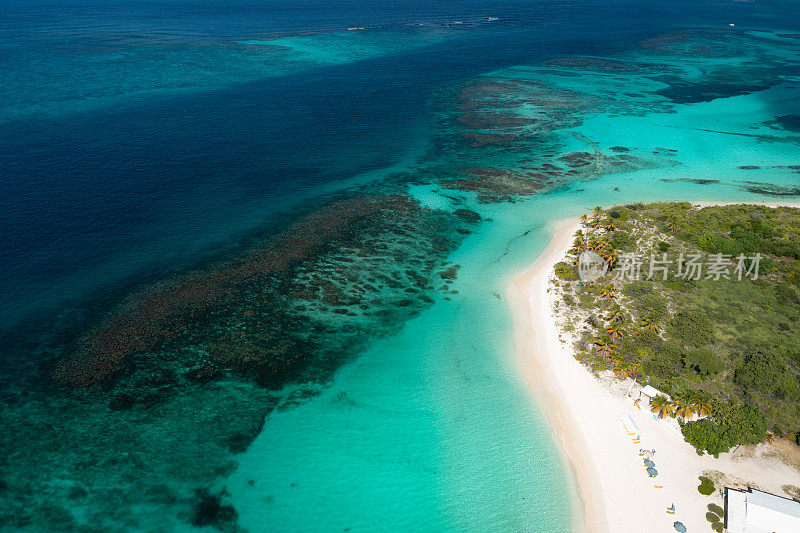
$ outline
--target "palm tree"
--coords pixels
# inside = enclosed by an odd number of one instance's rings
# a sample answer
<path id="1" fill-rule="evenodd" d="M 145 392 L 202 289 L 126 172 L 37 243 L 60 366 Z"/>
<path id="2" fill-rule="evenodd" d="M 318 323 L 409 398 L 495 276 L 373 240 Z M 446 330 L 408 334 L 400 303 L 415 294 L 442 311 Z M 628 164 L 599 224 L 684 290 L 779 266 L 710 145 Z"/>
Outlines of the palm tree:
<path id="1" fill-rule="evenodd" d="M 608 264 L 610 269 L 613 269 L 613 266 L 615 262 L 616 262 L 618 258 L 616 252 L 612 252 L 606 256 L 605 259 Z"/>
<path id="2" fill-rule="evenodd" d="M 673 232 L 675 231 L 676 227 L 674 222 L 670 222 L 667 227 L 668 229 L 668 231 Z"/>
<path id="3" fill-rule="evenodd" d="M 652 313 L 647 315 L 640 320 L 640 327 L 644 330 L 651 330 L 655 332 L 658 332 L 660 328 L 658 318 Z"/>
<path id="4" fill-rule="evenodd" d="M 616 376 L 624 380 L 629 378 L 637 373 L 640 365 L 634 362 L 620 363 L 615 366 L 613 370 Z"/>
<path id="5" fill-rule="evenodd" d="M 606 330 L 609 335 L 612 342 L 615 342 L 625 334 L 624 328 L 619 324 L 609 324 L 606 326 Z"/>
<path id="6" fill-rule="evenodd" d="M 616 230 L 617 228 L 613 220 L 609 220 L 609 222 L 608 222 L 603 226 L 606 231 L 609 232 Z"/>
<path id="7" fill-rule="evenodd" d="M 602 288 L 600 296 L 605 300 L 616 299 L 618 295 L 613 284 L 608 284 Z"/>
<path id="8" fill-rule="evenodd" d="M 638 408 L 636 409 L 641 409 L 640 405 L 639 404 L 641 400 L 642 399 L 638 398 L 633 401 L 634 405 Z"/>
<path id="9" fill-rule="evenodd" d="M 622 310 L 618 305 L 612 305 L 609 309 L 605 317 L 609 322 L 614 323 L 622 323 L 624 316 Z"/>
<path id="10" fill-rule="evenodd" d="M 694 392 L 691 397 L 692 406 L 694 411 L 701 416 L 707 416 L 711 414 L 712 410 L 712 406 L 711 399 L 708 393 L 700 392 Z"/>
<path id="11" fill-rule="evenodd" d="M 575 238 L 572 248 L 570 249 L 570 253 L 573 253 L 574 255 L 578 255 L 585 251 L 586 251 L 586 240 L 581 236 Z"/>
<path id="12" fill-rule="evenodd" d="M 672 403 L 675 413 L 682 418 L 692 420 L 696 412 L 695 405 L 693 399 L 692 393 L 679 393 Z"/>
<path id="13" fill-rule="evenodd" d="M 594 341 L 594 343 L 597 347 L 597 354 L 607 358 L 612 352 L 618 348 L 614 343 L 607 339 L 603 338 L 599 338 Z"/>
<path id="14" fill-rule="evenodd" d="M 589 248 L 598 252 L 599 253 L 606 251 L 611 251 L 610 243 L 606 237 L 599 237 L 594 234 L 589 234 Z"/>
<path id="15" fill-rule="evenodd" d="M 601 215 L 602 217 L 603 212 L 601 207 L 597 206 L 593 208 L 592 213 L 592 217 L 595 218 L 600 218 Z"/>
<path id="16" fill-rule="evenodd" d="M 666 416 L 673 416 L 674 412 L 672 404 L 668 398 L 663 395 L 658 395 L 650 400 L 650 408 L 652 412 L 656 414 L 659 418 L 663 418 Z"/>
<path id="17" fill-rule="evenodd" d="M 585 227 L 587 224 L 587 222 L 588 218 L 586 214 L 582 214 L 580 217 L 580 224 Z"/>
<path id="18" fill-rule="evenodd" d="M 768 430 L 766 433 L 765 443 L 766 442 L 769 444 L 773 444 L 776 438 L 776 436 L 773 432 Z"/>

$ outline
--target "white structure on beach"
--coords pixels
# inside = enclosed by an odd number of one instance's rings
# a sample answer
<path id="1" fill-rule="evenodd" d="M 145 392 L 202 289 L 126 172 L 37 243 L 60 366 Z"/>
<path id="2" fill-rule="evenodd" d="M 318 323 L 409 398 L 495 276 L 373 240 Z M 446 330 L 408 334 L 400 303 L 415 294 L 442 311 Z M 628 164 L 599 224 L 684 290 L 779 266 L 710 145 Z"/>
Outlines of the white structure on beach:
<path id="1" fill-rule="evenodd" d="M 795 533 L 800 532 L 800 502 L 752 489 L 745 491 L 725 488 L 725 527 L 729 533 Z"/>
<path id="2" fill-rule="evenodd" d="M 665 396 L 669 399 L 669 395 L 668 395 L 649 385 L 645 385 L 640 391 L 640 397 L 643 395 L 647 397 L 649 402 L 655 397 L 660 395 Z"/>

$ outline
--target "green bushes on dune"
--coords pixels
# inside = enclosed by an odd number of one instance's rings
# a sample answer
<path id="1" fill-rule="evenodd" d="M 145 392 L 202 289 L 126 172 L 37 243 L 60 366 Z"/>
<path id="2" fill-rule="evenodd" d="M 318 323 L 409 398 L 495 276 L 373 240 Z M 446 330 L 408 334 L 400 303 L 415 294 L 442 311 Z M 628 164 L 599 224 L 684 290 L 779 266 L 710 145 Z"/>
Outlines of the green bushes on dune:
<path id="1" fill-rule="evenodd" d="M 686 203 L 658 203 L 617 206 L 605 212 L 597 208 L 587 217 L 571 251 L 573 263 L 584 248 L 597 251 L 613 265 L 606 278 L 590 285 L 567 284 L 573 300 L 593 317 L 579 342 L 585 352 L 580 358 L 593 368 L 613 370 L 618 376 L 648 382 L 674 397 L 675 405 L 663 412 L 683 419 L 684 437 L 702 453 L 717 455 L 735 446 L 761 442 L 771 433 L 795 438 L 800 432 L 800 236 L 800 209 L 737 205 L 698 208 Z M 707 264 L 717 257 L 731 265 L 725 276 L 678 276 L 687 258 L 695 256 Z M 665 254 L 671 258 L 667 279 L 660 275 L 648 276 L 648 260 L 651 255 L 661 259 Z M 627 256 L 642 257 L 641 274 L 636 280 L 619 275 Z M 576 267 L 564 261 L 556 268 L 560 279 L 571 280 Z M 695 421 L 698 411 L 705 417 Z"/>

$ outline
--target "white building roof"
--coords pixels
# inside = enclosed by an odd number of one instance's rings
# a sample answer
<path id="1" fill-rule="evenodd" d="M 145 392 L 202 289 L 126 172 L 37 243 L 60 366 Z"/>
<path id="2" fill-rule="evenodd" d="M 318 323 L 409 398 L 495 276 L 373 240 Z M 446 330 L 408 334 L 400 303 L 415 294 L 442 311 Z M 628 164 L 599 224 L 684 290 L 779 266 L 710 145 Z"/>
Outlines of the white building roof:
<path id="1" fill-rule="evenodd" d="M 761 491 L 750 489 L 750 493 L 747 496 L 747 502 L 751 505 L 756 505 L 776 511 L 800 519 L 800 502 Z"/>
<path id="2" fill-rule="evenodd" d="M 640 392 L 645 395 L 651 398 L 653 398 L 659 395 L 663 395 L 666 396 L 665 394 L 660 391 L 649 385 L 647 385 L 642 388 Z"/>
<path id="3" fill-rule="evenodd" d="M 800 502 L 759 491 L 750 489 L 746 492 L 732 489 L 726 489 L 726 526 L 729 533 L 795 533 L 800 531 Z"/>

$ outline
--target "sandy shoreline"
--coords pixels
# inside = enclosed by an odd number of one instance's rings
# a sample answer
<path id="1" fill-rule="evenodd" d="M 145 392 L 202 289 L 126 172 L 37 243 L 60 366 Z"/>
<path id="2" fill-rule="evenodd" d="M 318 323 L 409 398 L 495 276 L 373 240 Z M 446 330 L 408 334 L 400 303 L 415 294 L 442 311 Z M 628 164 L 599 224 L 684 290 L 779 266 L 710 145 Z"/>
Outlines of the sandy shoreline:
<path id="1" fill-rule="evenodd" d="M 697 491 L 697 477 L 708 471 L 719 471 L 742 482 L 779 494 L 783 484 L 800 484 L 798 472 L 777 459 L 769 446 L 761 445 L 722 455 L 718 459 L 708 456 L 699 456 L 674 427 L 654 418 L 645 405 L 640 410 L 625 393 L 628 383 L 597 379 L 573 357 L 571 346 L 560 338 L 559 325 L 553 309 L 555 295 L 549 289 L 554 265 L 563 258 L 579 225 L 577 218 L 553 223 L 554 237 L 533 264 L 510 283 L 507 291 L 513 318 L 516 361 L 536 401 L 543 409 L 556 439 L 569 460 L 579 487 L 586 529 L 592 533 L 619 532 L 674 532 L 673 521 L 680 520 L 692 531 L 710 531 L 705 515 L 709 503 L 723 504 L 719 494 L 704 496 Z M 660 475 L 650 479 L 644 471 L 640 448 L 657 450 L 653 458 Z M 629 414 L 639 429 L 642 442 L 636 442 L 623 428 L 620 417 Z M 667 514 L 667 508 L 675 504 L 676 514 Z"/>
<path id="2" fill-rule="evenodd" d="M 512 281 L 508 293 L 514 323 L 515 357 L 524 377 L 535 397 L 546 413 L 549 425 L 569 459 L 578 485 L 580 498 L 590 531 L 607 531 L 604 505 L 598 499 L 586 497 L 602 490 L 597 470 L 589 457 L 580 450 L 584 438 L 577 431 L 570 411 L 560 403 L 565 394 L 561 383 L 555 375 L 556 371 L 546 357 L 530 357 L 532 353 L 550 352 L 548 331 L 541 331 L 537 334 L 534 324 L 543 324 L 548 320 L 544 316 L 547 275 L 570 247 L 573 234 L 579 226 L 578 218 L 555 222 L 555 233 L 548 245 L 531 267 Z"/>

